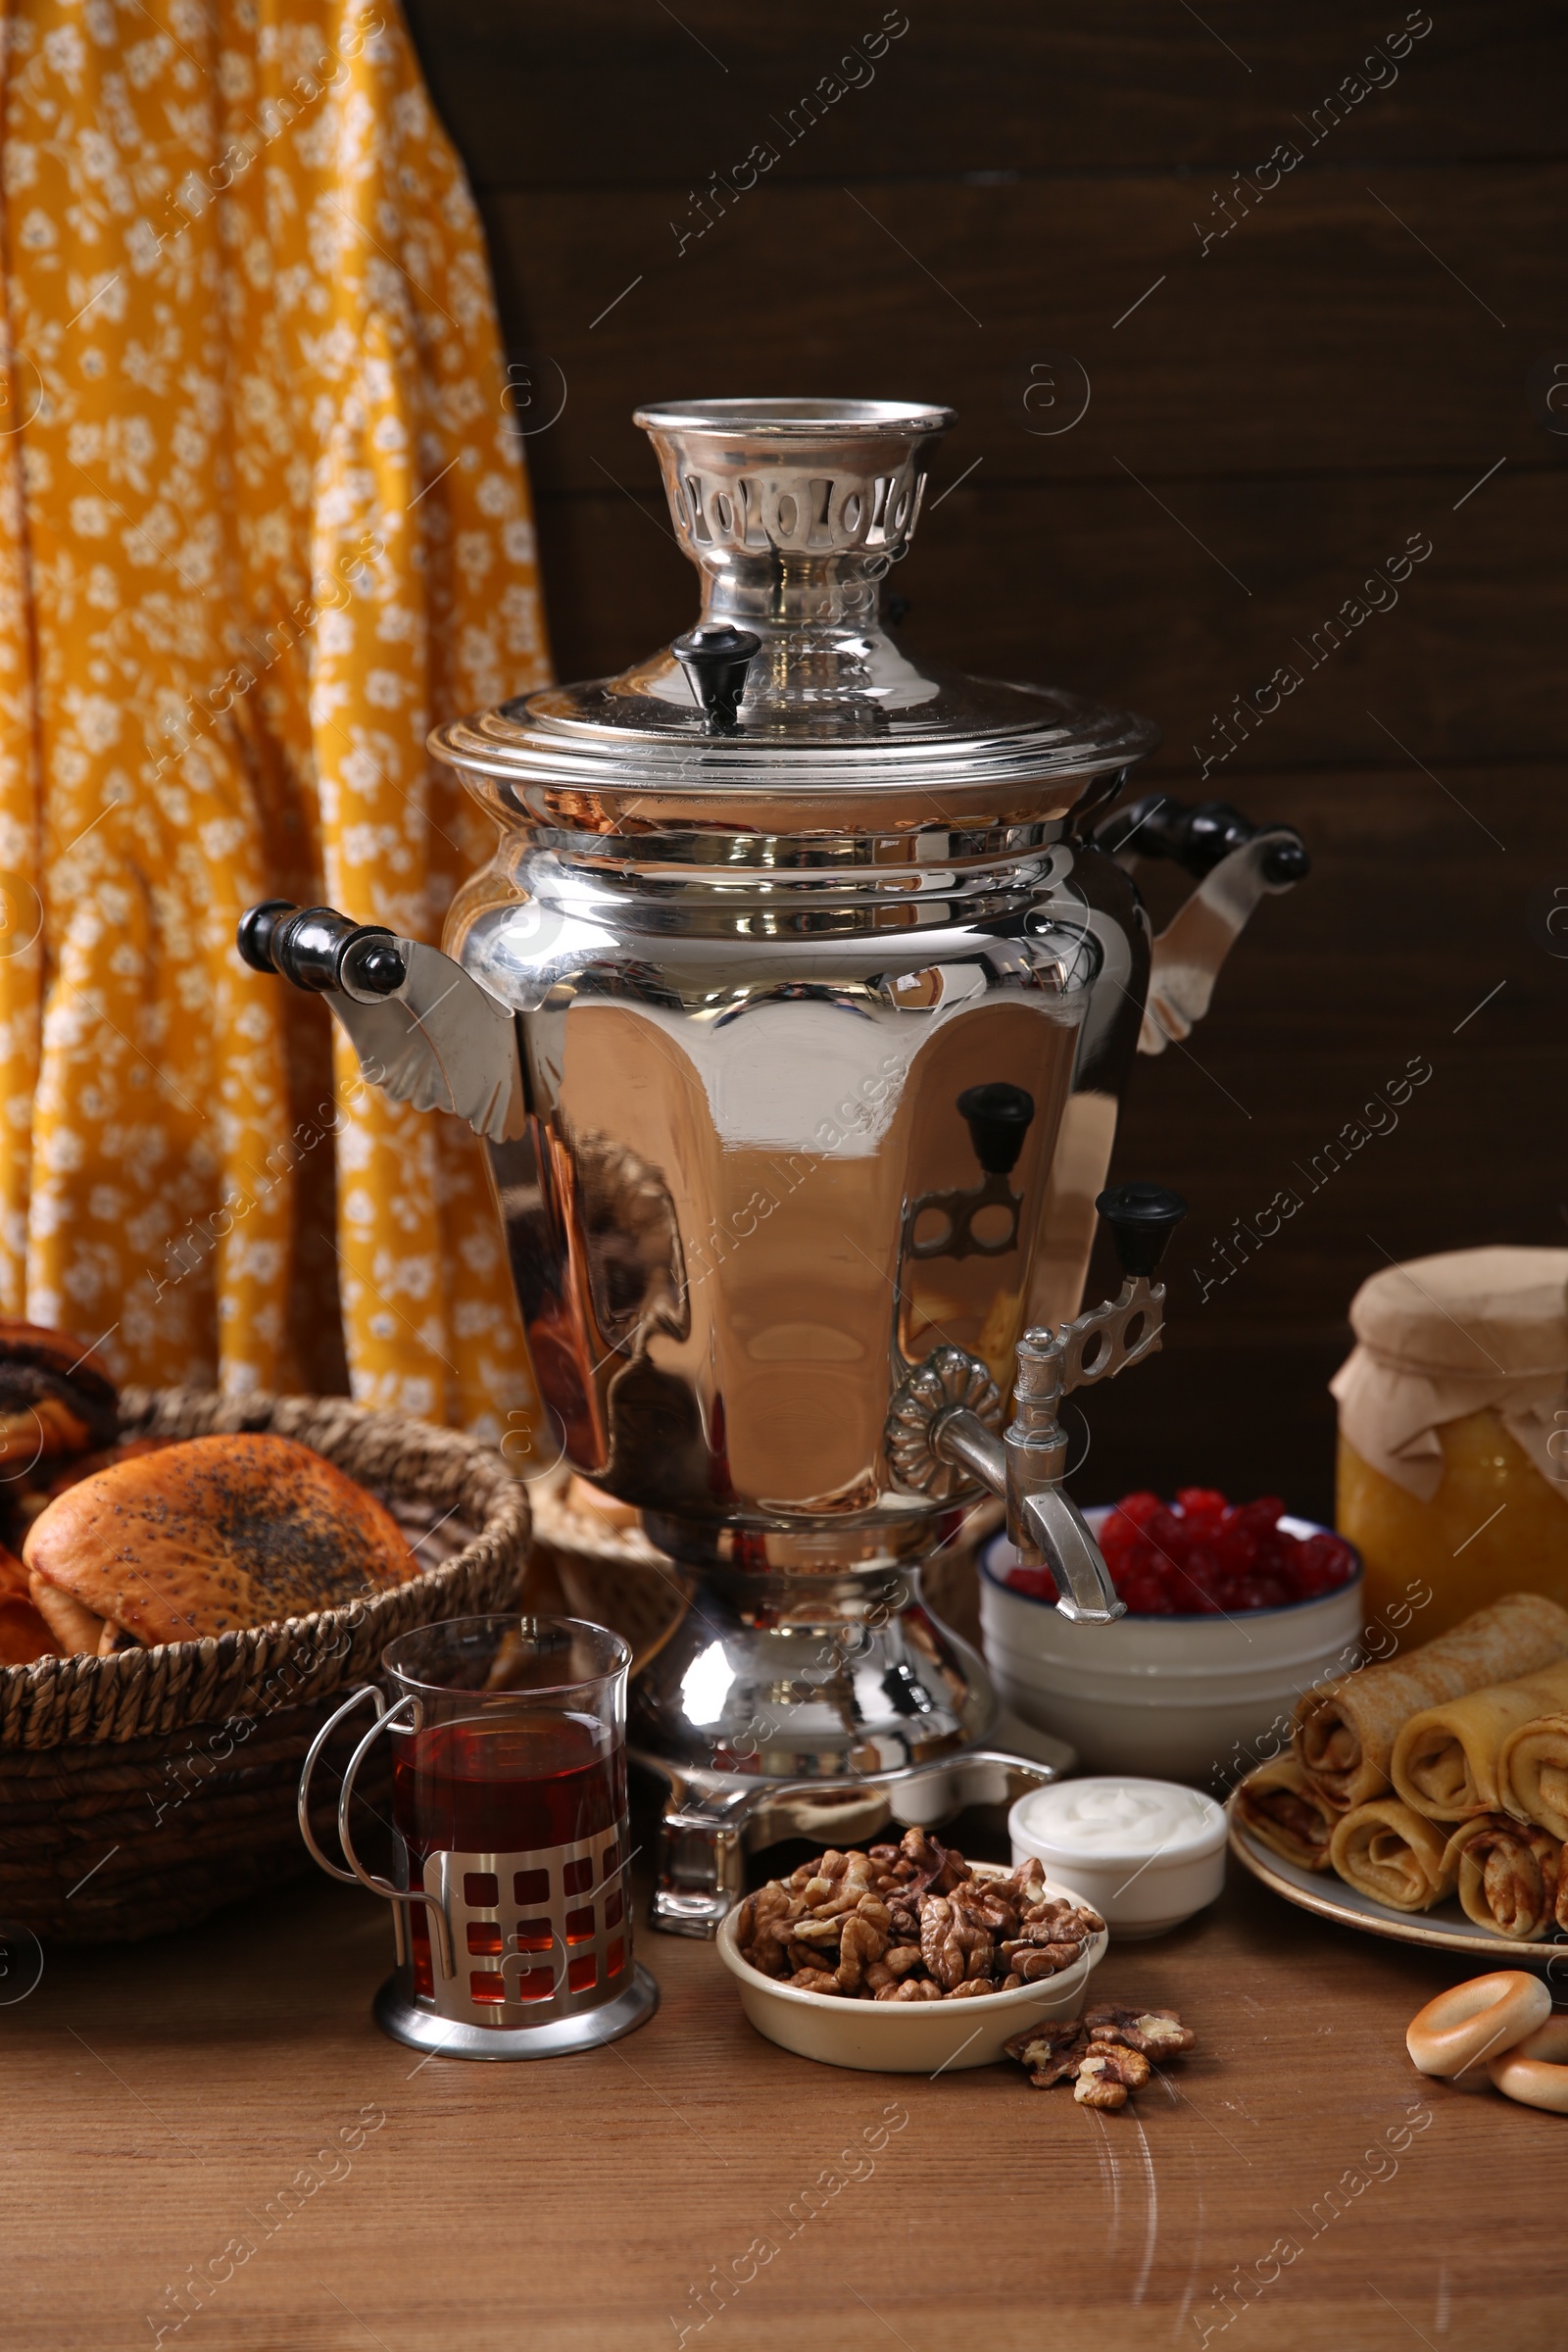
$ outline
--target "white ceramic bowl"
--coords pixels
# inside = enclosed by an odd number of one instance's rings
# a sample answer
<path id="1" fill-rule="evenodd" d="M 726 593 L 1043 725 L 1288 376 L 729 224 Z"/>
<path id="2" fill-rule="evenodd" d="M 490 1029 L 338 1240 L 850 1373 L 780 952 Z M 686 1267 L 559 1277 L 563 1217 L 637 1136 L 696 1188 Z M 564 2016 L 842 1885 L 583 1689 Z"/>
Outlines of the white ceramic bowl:
<path id="1" fill-rule="evenodd" d="M 1051 1873 L 1065 1869 L 1119 1939 L 1146 1937 L 1168 1932 L 1217 1898 L 1224 1885 L 1228 1825 L 1226 1813 L 1212 1798 L 1189 1787 L 1125 1775 L 1068 1780 L 1027 1792 L 1010 1807 L 1008 1825 L 1014 1865 L 1033 1856 Z"/>
<path id="2" fill-rule="evenodd" d="M 742 1958 L 737 1941 L 738 1908 L 725 1916 L 716 1938 L 719 1958 L 737 1981 L 744 2012 L 757 2031 L 783 2048 L 817 2062 L 862 2071 L 932 2074 L 972 2069 L 1000 2061 L 1008 2037 L 1047 2019 L 1077 2017 L 1082 2008 L 1090 1976 L 1110 1940 L 1104 1931 L 1092 1936 L 1083 1958 L 1056 1976 L 1015 1990 L 965 2000 L 912 2003 L 859 2001 L 812 1992 L 767 1978 Z M 1087 1900 L 1074 1886 L 1049 1879 L 1048 1891 L 1077 1904 Z M 1004 1876 L 999 1865 L 970 1864 L 976 1876 Z"/>
<path id="3" fill-rule="evenodd" d="M 1301 1690 L 1354 1664 L 1364 1609 L 1360 1561 L 1348 1583 L 1313 1600 L 1228 1615 L 1126 1616 L 1106 1626 L 1074 1624 L 1049 1603 L 1014 1591 L 1002 1580 L 1017 1556 L 1003 1535 L 981 1554 L 980 1608 L 986 1659 L 999 1694 L 1024 1721 L 1072 1742 L 1085 1772 L 1138 1774 L 1199 1786 L 1227 1784 L 1288 1743 L 1291 1713 Z M 1280 1525 L 1298 1539 L 1329 1530 L 1287 1516 Z M 1084 1514 L 1098 1528 L 1108 1509 Z"/>

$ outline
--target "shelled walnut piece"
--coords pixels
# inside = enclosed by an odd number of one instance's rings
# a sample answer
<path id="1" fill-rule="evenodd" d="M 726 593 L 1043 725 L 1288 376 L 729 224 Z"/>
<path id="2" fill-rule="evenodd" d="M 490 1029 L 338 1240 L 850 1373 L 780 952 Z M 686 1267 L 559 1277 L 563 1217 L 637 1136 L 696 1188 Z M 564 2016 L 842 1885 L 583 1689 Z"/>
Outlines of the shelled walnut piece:
<path id="1" fill-rule="evenodd" d="M 849 1998 L 908 2002 L 980 1997 L 1020 1987 L 1072 1966 L 1104 1923 L 1096 1913 L 1046 1893 L 1042 1864 L 1032 1858 L 1002 1878 L 976 1877 L 960 1853 L 942 1846 L 923 1830 L 910 1829 L 898 1846 L 883 1843 L 863 1852 L 830 1850 L 744 1899 L 737 1919 L 737 1940 L 743 1958 L 759 1972 L 803 1989 Z"/>
<path id="2" fill-rule="evenodd" d="M 1179 2055 L 1194 2046 L 1197 2035 L 1171 2010 L 1143 2011 L 1102 2003 L 1088 2009 L 1077 2019 L 1043 2023 L 1025 2030 L 1004 2044 L 1007 2053 L 1027 2068 L 1032 2085 L 1046 2089 L 1072 2078 L 1076 2102 L 1105 2111 L 1119 2108 L 1151 2079 L 1152 2061 Z"/>

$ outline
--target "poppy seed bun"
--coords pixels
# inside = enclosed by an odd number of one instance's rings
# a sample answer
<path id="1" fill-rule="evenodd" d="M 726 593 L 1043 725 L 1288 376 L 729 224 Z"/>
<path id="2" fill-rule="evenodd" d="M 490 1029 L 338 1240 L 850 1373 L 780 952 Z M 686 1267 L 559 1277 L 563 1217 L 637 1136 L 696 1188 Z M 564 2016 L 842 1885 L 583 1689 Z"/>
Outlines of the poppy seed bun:
<path id="1" fill-rule="evenodd" d="M 148 1646 L 257 1626 L 345 1603 L 359 1594 L 403 1584 L 418 1573 L 418 1565 L 391 1514 L 362 1488 L 310 1448 L 270 1434 L 247 1433 L 187 1440 L 115 1464 L 67 1489 L 33 1523 L 23 1547 L 35 1601 L 48 1587 Z"/>
<path id="2" fill-rule="evenodd" d="M 26 1601 L 0 1600 L 0 1668 L 33 1663 L 41 1658 L 57 1654 L 52 1629 Z"/>
<path id="3" fill-rule="evenodd" d="M 85 1343 L 72 1335 L 32 1325 L 20 1317 L 0 1316 L 0 1464 L 19 1462 L 26 1465 L 112 1443 L 117 1431 L 117 1392 L 106 1368 Z"/>
<path id="4" fill-rule="evenodd" d="M 55 1653 L 65 1656 L 100 1654 L 106 1622 L 67 1592 L 35 1573 L 29 1578 L 29 1597 L 33 1613 L 47 1626 Z"/>
<path id="5" fill-rule="evenodd" d="M 34 1606 L 29 1595 L 28 1575 L 24 1563 L 4 1545 L 0 1544 L 0 1667 L 31 1663 L 39 1657 L 55 1653 L 57 1645 L 52 1628 Z"/>
<path id="6" fill-rule="evenodd" d="M 5 1544 L 0 1544 L 0 1604 L 27 1599 L 29 1594 L 29 1573 L 24 1561 Z"/>

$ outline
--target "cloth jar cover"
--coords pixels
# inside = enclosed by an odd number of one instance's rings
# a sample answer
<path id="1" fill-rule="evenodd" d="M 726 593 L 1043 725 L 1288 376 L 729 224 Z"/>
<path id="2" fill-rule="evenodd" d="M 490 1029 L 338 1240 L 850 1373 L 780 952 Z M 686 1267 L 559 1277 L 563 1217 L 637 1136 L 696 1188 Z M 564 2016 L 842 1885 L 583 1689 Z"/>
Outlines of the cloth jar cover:
<path id="1" fill-rule="evenodd" d="M 236 916 L 263 897 L 321 902 L 434 941 L 457 883 L 492 850 L 494 832 L 423 750 L 430 723 L 544 682 L 547 672 L 528 501 L 477 215 L 393 1 L 13 0 L 5 7 L 0 457 L 0 1302 L 84 1333 L 123 1378 L 254 1389 L 331 1389 L 496 1435 L 527 1396 L 526 1358 L 476 1142 L 461 1125 L 390 1104 L 366 1085 L 320 1005 L 242 967 L 233 946 Z"/>
<path id="2" fill-rule="evenodd" d="M 1432 1500 L 1443 1479 L 1444 1455 L 1438 1432 L 1442 1424 L 1491 1407 L 1562 1499 L 1568 1502 L 1568 1250 L 1496 1246 L 1435 1255 L 1383 1269 L 1363 1283 L 1350 1305 L 1350 1321 L 1358 1344 L 1332 1382 L 1341 1434 L 1360 1458 L 1420 1500 Z"/>

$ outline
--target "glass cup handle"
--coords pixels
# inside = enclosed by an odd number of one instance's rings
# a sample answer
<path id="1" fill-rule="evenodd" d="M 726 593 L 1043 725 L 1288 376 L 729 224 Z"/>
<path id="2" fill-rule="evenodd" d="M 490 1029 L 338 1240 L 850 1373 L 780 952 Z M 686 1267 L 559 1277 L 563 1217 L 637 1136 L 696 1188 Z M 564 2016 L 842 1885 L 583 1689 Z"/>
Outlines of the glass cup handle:
<path id="1" fill-rule="evenodd" d="M 355 1871 L 340 1867 L 323 1852 L 316 1838 L 310 1820 L 310 1786 L 314 1769 L 322 1750 L 332 1734 L 359 1702 L 368 1696 L 372 1699 L 378 1720 L 383 1713 L 386 1703 L 379 1688 L 368 1685 L 357 1687 L 325 1723 L 313 1740 L 303 1764 L 297 1799 L 297 1814 L 303 1839 L 312 1856 L 326 1873 L 347 1884 L 359 1884 Z"/>
<path id="2" fill-rule="evenodd" d="M 361 1884 L 365 1874 L 341 1867 L 329 1858 L 317 1841 L 310 1820 L 310 1793 L 313 1771 L 321 1752 L 334 1731 L 364 1698 L 371 1698 L 377 1719 L 377 1730 L 387 1704 L 377 1686 L 357 1686 L 325 1723 L 313 1740 L 302 1769 L 297 1801 L 297 1814 L 302 1837 L 310 1853 L 323 1871 L 345 1884 Z M 409 1956 L 405 1915 L 400 1907 L 394 1910 L 395 1962 L 400 1967 L 408 1964 Z"/>
<path id="3" fill-rule="evenodd" d="M 374 1740 L 408 1713 L 408 1728 L 417 1731 L 421 1706 L 416 1694 L 409 1693 L 389 1707 L 383 1705 L 377 1690 L 377 1718 L 355 1749 L 343 1776 L 338 1806 L 337 1827 L 341 1846 L 351 1871 L 334 1875 L 353 1878 L 371 1891 L 394 1903 L 398 1965 L 407 1964 L 405 1944 L 406 1924 L 401 1906 L 417 1901 L 425 1904 L 430 1914 L 439 1967 L 443 1981 L 450 1981 L 455 1974 L 451 1930 L 443 1902 L 422 1887 L 403 1889 L 368 1871 L 359 1859 L 352 1842 L 348 1815 L 357 1774 Z"/>

